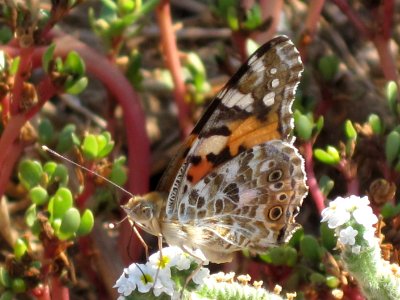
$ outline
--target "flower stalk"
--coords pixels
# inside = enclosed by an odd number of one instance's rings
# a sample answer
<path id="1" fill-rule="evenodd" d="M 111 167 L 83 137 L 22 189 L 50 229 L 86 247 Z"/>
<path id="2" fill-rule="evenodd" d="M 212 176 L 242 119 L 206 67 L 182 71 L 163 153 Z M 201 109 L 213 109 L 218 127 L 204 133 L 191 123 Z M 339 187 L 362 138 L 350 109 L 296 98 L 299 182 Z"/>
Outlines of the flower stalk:
<path id="1" fill-rule="evenodd" d="M 327 222 L 329 228 L 334 229 L 337 237 L 338 235 L 338 245 L 342 250 L 341 256 L 345 267 L 349 272 L 357 281 L 364 295 L 369 299 L 400 299 L 400 269 L 398 265 L 392 265 L 381 258 L 381 252 L 378 238 L 375 237 L 375 229 L 373 226 L 378 220 L 369 205 L 369 201 L 367 197 L 351 196 L 347 198 L 339 197 L 330 203 L 328 207 L 322 211 L 322 222 Z"/>

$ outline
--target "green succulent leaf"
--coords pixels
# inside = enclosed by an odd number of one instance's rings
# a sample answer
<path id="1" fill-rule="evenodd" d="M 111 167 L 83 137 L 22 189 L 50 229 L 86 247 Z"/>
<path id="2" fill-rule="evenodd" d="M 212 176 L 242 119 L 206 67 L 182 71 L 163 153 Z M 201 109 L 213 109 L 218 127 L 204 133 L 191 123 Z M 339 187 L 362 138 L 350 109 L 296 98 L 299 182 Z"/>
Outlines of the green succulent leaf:
<path id="1" fill-rule="evenodd" d="M 316 238 L 310 235 L 305 235 L 301 241 L 300 244 L 300 248 L 301 252 L 305 258 L 306 258 L 310 261 L 315 263 L 319 263 L 321 261 L 322 257 L 322 252 L 320 247 Z"/>
<path id="2" fill-rule="evenodd" d="M 72 194 L 69 189 L 62 187 L 57 190 L 57 191 L 53 197 L 52 196 L 49 202 L 48 209 L 50 213 L 50 221 L 52 221 L 56 219 L 61 219 L 64 215 L 73 205 L 73 199 Z"/>
<path id="3" fill-rule="evenodd" d="M 2 266 L 0 266 L 0 287 L 10 288 L 11 286 L 11 279 L 7 270 Z"/>
<path id="4" fill-rule="evenodd" d="M 320 161 L 326 164 L 331 165 L 337 165 L 340 161 L 340 157 L 339 153 L 334 147 L 330 146 L 328 146 L 326 151 L 322 149 L 318 148 L 314 150 L 314 156 Z"/>
<path id="5" fill-rule="evenodd" d="M 334 185 L 334 181 L 329 177 L 325 175 L 322 175 L 319 181 L 319 186 L 322 193 L 326 196 L 328 196 L 332 189 L 333 189 Z"/>
<path id="6" fill-rule="evenodd" d="M 40 121 L 38 128 L 38 134 L 39 142 L 44 145 L 48 145 L 49 144 L 53 141 L 54 137 L 54 130 L 53 126 L 49 120 L 48 119 L 44 119 Z"/>
<path id="7" fill-rule="evenodd" d="M 345 130 L 346 136 L 350 139 L 356 139 L 357 137 L 357 133 L 351 121 L 352 120 L 346 120 L 345 125 Z"/>
<path id="8" fill-rule="evenodd" d="M 372 129 L 373 133 L 377 135 L 381 135 L 383 132 L 383 126 L 381 120 L 379 116 L 375 114 L 370 114 L 368 118 L 368 122 Z"/>
<path id="9" fill-rule="evenodd" d="M 64 234 L 66 236 L 70 236 L 76 233 L 80 225 L 81 219 L 79 211 L 75 208 L 71 206 L 64 214 L 62 218 L 60 229 L 60 233 Z"/>
<path id="10" fill-rule="evenodd" d="M 0 296 L 0 300 L 11 300 L 15 299 L 15 297 L 14 293 L 8 290 L 7 290 L 3 292 L 2 292 Z"/>
<path id="11" fill-rule="evenodd" d="M 93 228 L 94 224 L 94 217 L 92 212 L 88 209 L 86 209 L 82 215 L 80 222 L 79 228 L 77 229 L 76 234 L 79 236 L 81 236 L 89 234 Z"/>
<path id="12" fill-rule="evenodd" d="M 386 139 L 385 150 L 386 160 L 388 164 L 389 165 L 393 165 L 392 164 L 397 157 L 398 157 L 400 148 L 400 134 L 396 131 L 391 131 L 388 135 Z"/>
<path id="13" fill-rule="evenodd" d="M 25 215 L 25 221 L 28 226 L 31 227 L 36 223 L 34 222 L 38 219 L 37 218 L 36 204 L 33 204 L 26 210 Z"/>
<path id="14" fill-rule="evenodd" d="M 124 164 L 125 164 L 126 160 L 126 158 L 122 156 L 115 160 L 114 161 L 111 172 L 110 176 L 110 180 L 114 182 L 116 184 L 120 186 L 122 186 L 126 183 L 127 179 L 127 176 Z"/>
<path id="15" fill-rule="evenodd" d="M 14 254 L 16 259 L 18 260 L 22 259 L 21 258 L 26 252 L 28 250 L 28 246 L 25 240 L 19 237 L 14 245 Z"/>
<path id="16" fill-rule="evenodd" d="M 337 56 L 332 55 L 328 55 L 321 58 L 318 62 L 318 69 L 322 76 L 325 81 L 329 82 L 333 81 L 336 76 L 337 72 L 338 73 L 340 61 Z"/>
<path id="17" fill-rule="evenodd" d="M 26 291 L 26 285 L 25 281 L 21 278 L 15 278 L 12 280 L 11 287 L 12 291 L 15 293 L 22 293 Z"/>
<path id="18" fill-rule="evenodd" d="M 390 107 L 392 111 L 393 112 L 397 114 L 397 104 L 398 92 L 398 88 L 397 84 L 393 81 L 389 81 L 386 85 L 385 90 L 386 97 Z"/>
<path id="19" fill-rule="evenodd" d="M 330 289 L 334 289 L 338 287 L 339 286 L 341 282 L 340 281 L 337 277 L 331 275 L 327 275 L 329 276 L 326 276 L 326 284 Z"/>
<path id="20" fill-rule="evenodd" d="M 98 145 L 96 137 L 92 134 L 88 134 L 84 139 L 81 147 L 84 154 L 88 159 L 93 159 L 97 157 L 98 153 Z"/>
<path id="21" fill-rule="evenodd" d="M 321 223 L 320 228 L 321 242 L 324 247 L 328 250 L 330 251 L 334 249 L 336 246 L 337 242 L 337 238 L 333 229 L 329 228 L 327 223 L 325 222 L 323 223 Z"/>
<path id="22" fill-rule="evenodd" d="M 20 58 L 21 60 L 20 56 L 18 56 L 14 58 L 11 63 L 9 70 L 10 75 L 15 75 L 17 72 L 19 68 L 20 62 Z"/>
<path id="23" fill-rule="evenodd" d="M 48 202 L 48 195 L 47 190 L 40 186 L 36 186 L 29 191 L 29 196 L 32 202 L 33 203 L 37 205 L 42 205 Z"/>
<path id="24" fill-rule="evenodd" d="M 111 134 L 108 132 L 102 132 L 102 133 L 96 136 L 96 138 L 98 146 L 98 152 L 97 157 L 99 158 L 103 158 L 110 154 L 113 149 L 115 144 L 113 140 L 112 142 Z"/>
<path id="25" fill-rule="evenodd" d="M 84 76 L 82 77 L 81 77 L 77 80 L 70 81 L 68 84 L 66 84 L 65 92 L 70 94 L 75 95 L 79 94 L 85 90 L 88 84 L 88 78 Z"/>
<path id="26" fill-rule="evenodd" d="M 78 77 L 83 76 L 85 72 L 85 64 L 84 62 L 76 51 L 73 51 L 69 52 L 64 62 L 64 71 L 70 73 L 71 73 Z"/>
<path id="27" fill-rule="evenodd" d="M 42 60 L 42 65 L 43 69 L 47 74 L 49 70 L 49 65 L 50 63 L 53 59 L 54 52 L 56 45 L 53 43 L 47 48 L 43 55 Z"/>
<path id="28" fill-rule="evenodd" d="M 18 176 L 21 182 L 24 186 L 25 188 L 29 190 L 31 188 L 40 184 L 42 177 L 43 170 L 41 165 L 40 162 L 31 160 L 24 160 L 19 164 L 18 171 Z"/>
<path id="29" fill-rule="evenodd" d="M 80 143 L 79 139 L 75 133 L 76 129 L 76 126 L 72 124 L 67 124 L 62 130 L 59 136 L 59 138 L 58 143 L 56 148 L 57 152 L 59 152 L 63 153 L 68 151 L 72 149 L 72 147 L 76 145 L 80 145 Z"/>
<path id="30" fill-rule="evenodd" d="M 299 138 L 305 141 L 310 139 L 312 136 L 313 129 L 314 125 L 311 119 L 305 115 L 298 113 L 296 113 L 294 118 L 295 122 L 295 126 L 296 132 Z"/>

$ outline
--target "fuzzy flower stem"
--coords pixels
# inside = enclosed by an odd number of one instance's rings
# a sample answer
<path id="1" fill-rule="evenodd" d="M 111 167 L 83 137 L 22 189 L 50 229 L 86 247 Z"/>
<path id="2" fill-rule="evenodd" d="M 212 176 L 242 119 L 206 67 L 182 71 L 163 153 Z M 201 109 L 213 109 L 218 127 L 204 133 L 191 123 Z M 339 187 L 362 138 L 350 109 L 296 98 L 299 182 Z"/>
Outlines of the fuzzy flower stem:
<path id="1" fill-rule="evenodd" d="M 346 251 L 342 253 L 342 258 L 347 269 L 358 282 L 363 292 L 367 297 L 369 299 L 400 299 L 400 278 L 392 274 L 390 270 L 389 263 L 385 261 L 381 258 L 381 254 L 378 242 L 376 241 L 372 247 L 357 254 L 355 254 L 350 251 Z"/>
<path id="2" fill-rule="evenodd" d="M 329 207 L 323 210 L 322 215 L 322 222 L 327 222 L 329 228 L 334 229 L 335 233 L 338 237 L 338 243 L 341 247 L 342 251 L 341 257 L 345 267 L 349 272 L 357 281 L 365 296 L 369 299 L 400 299 L 400 269 L 398 265 L 392 265 L 381 258 L 381 254 L 379 241 L 374 234 L 376 229 L 372 226 L 377 223 L 378 219 L 373 213 L 367 197 L 351 196 L 347 198 L 339 197 L 329 203 Z"/>

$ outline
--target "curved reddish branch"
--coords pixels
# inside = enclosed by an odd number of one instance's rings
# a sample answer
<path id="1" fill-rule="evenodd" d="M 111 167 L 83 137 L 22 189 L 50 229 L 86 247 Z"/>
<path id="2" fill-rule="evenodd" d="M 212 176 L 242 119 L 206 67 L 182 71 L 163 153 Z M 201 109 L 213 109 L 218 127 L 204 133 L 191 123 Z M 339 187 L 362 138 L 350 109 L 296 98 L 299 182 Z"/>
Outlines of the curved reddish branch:
<path id="1" fill-rule="evenodd" d="M 161 41 L 166 63 L 169 70 L 170 70 L 174 84 L 174 95 L 178 111 L 179 122 L 183 135 L 187 136 L 190 132 L 192 126 L 189 116 L 189 108 L 185 100 L 186 91 L 179 54 L 176 42 L 175 33 L 173 27 L 170 10 L 170 5 L 168 0 L 162 0 L 156 10 L 157 19 L 160 30 Z"/>
<path id="2" fill-rule="evenodd" d="M 129 176 L 128 177 L 128 189 L 134 194 L 142 194 L 148 191 L 148 180 L 150 172 L 150 150 L 149 141 L 145 129 L 145 117 L 140 105 L 138 97 L 130 84 L 123 74 L 111 63 L 103 56 L 79 41 L 69 36 L 65 36 L 55 40 L 56 45 L 55 56 L 65 57 L 70 51 L 74 50 L 78 52 L 86 63 L 87 71 L 99 79 L 120 104 L 122 106 L 124 114 L 124 123 L 127 131 L 128 157 Z M 0 139 L 0 146 L 4 154 L 0 156 L 0 167 L 5 160 L 8 147 L 12 146 L 18 138 L 20 130 L 26 120 L 24 116 L 16 116 L 11 118 Z M 126 221 L 122 227 L 120 248 L 125 261 L 131 261 L 127 256 L 126 249 L 130 234 L 132 234 Z M 35 48 L 32 58 L 33 65 L 37 66 L 41 64 L 42 56 L 46 48 Z M 47 99 L 43 99 L 33 111 L 29 113 L 28 118 L 37 112 Z M 18 50 L 7 47 L 2 47 L 12 56 L 18 55 Z M 134 255 L 141 256 L 140 251 L 136 251 Z"/>
<path id="3" fill-rule="evenodd" d="M 92 74 L 100 80 L 123 109 L 123 115 L 125 127 L 127 131 L 126 135 L 128 148 L 128 167 L 129 171 L 128 182 L 128 189 L 134 194 L 142 194 L 148 191 L 148 181 L 150 174 L 150 147 L 149 142 L 145 128 L 145 116 L 142 110 L 138 96 L 124 75 L 111 63 L 103 56 L 93 50 L 83 43 L 69 36 L 66 36 L 55 40 L 56 44 L 55 55 L 65 57 L 69 52 L 73 50 L 77 51 L 86 63 L 87 71 Z M 138 260 L 141 256 L 143 249 L 139 247 L 135 248 L 134 257 L 128 257 L 127 249 L 132 231 L 129 226 L 128 222 L 124 222 L 120 229 L 120 240 L 119 245 L 120 253 L 126 263 L 132 260 Z M 41 49 L 34 57 L 41 58 L 44 49 Z M 139 244 L 134 235 L 133 240 L 133 244 Z"/>
<path id="4" fill-rule="evenodd" d="M 314 172 L 313 161 L 313 154 L 312 145 L 311 141 L 306 141 L 302 146 L 304 154 L 305 164 L 305 169 L 307 177 L 307 185 L 309 186 L 309 190 L 313 200 L 320 215 L 325 206 L 324 202 L 325 198 L 320 189 Z"/>
<path id="5" fill-rule="evenodd" d="M 128 189 L 134 194 L 142 194 L 148 191 L 148 185 L 150 157 L 150 150 L 149 142 L 145 128 L 145 117 L 139 102 L 138 96 L 124 75 L 111 63 L 102 55 L 96 52 L 83 43 L 69 36 L 66 36 L 55 40 L 56 45 L 55 56 L 65 57 L 69 52 L 73 50 L 77 51 L 84 60 L 86 65 L 87 71 L 92 74 L 103 83 L 108 90 L 115 98 L 123 109 L 124 115 L 124 123 L 127 131 L 128 157 L 129 174 L 128 179 Z M 40 60 L 46 48 L 39 48 L 35 51 L 34 60 Z"/>

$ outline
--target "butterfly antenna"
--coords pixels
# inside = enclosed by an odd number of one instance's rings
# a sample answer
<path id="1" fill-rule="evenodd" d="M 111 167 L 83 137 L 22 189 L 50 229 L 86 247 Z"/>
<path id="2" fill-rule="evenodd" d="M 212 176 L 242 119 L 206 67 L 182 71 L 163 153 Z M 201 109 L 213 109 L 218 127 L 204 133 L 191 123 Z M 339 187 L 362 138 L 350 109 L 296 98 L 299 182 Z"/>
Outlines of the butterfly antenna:
<path id="1" fill-rule="evenodd" d="M 120 224 L 122 224 L 127 218 L 128 220 L 128 215 L 126 215 L 123 219 L 117 222 L 113 222 L 108 225 L 109 230 L 110 229 L 114 229 L 120 226 Z"/>
<path id="2" fill-rule="evenodd" d="M 44 145 L 42 145 L 42 149 L 47 152 L 51 153 L 53 155 L 70 163 L 77 167 L 78 167 L 86 171 L 87 172 L 99 177 L 100 178 L 104 180 L 108 183 L 120 190 L 133 197 L 133 194 L 128 191 L 122 187 L 113 182 L 105 177 L 71 160 L 66 157 L 65 157 L 53 150 Z"/>

